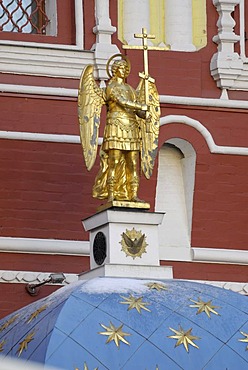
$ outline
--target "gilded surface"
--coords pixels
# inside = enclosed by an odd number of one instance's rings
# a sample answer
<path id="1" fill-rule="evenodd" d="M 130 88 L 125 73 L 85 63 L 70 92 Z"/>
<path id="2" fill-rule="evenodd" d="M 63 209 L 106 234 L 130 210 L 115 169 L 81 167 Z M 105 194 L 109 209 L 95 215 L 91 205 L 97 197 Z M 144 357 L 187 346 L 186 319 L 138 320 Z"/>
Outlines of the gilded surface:
<path id="1" fill-rule="evenodd" d="M 78 96 L 78 110 L 81 140 L 86 166 L 89 171 L 93 167 L 96 158 L 101 109 L 104 103 L 107 107 L 107 115 L 102 144 L 100 151 L 100 169 L 96 177 L 93 189 L 93 197 L 100 199 L 106 199 L 110 202 L 115 200 L 120 201 L 140 202 L 138 195 L 140 172 L 140 162 L 142 171 L 148 180 L 151 176 L 157 154 L 160 112 L 159 97 L 155 84 L 155 80 L 149 76 L 148 69 L 147 48 L 143 48 L 144 52 L 145 72 L 140 74 L 140 82 L 136 90 L 126 83 L 126 79 L 130 72 L 130 62 L 122 53 L 111 57 L 107 65 L 107 69 L 110 79 L 105 89 L 98 88 L 93 76 L 93 66 L 87 66 L 83 72 L 81 77 Z"/>
<path id="2" fill-rule="evenodd" d="M 108 336 L 108 338 L 106 342 L 106 344 L 110 343 L 113 340 L 117 347 L 121 346 L 120 345 L 120 342 L 122 342 L 128 345 L 130 345 L 130 343 L 123 337 L 132 335 L 130 333 L 126 333 L 122 331 L 123 325 L 122 323 L 119 327 L 115 327 L 110 321 L 110 326 L 108 327 L 103 324 L 99 324 L 107 331 L 103 332 L 99 332 L 98 334 Z"/>
<path id="3" fill-rule="evenodd" d="M 0 342 L 0 352 L 3 352 L 3 348 L 6 342 L 7 341 L 3 340 Z"/>
<path id="4" fill-rule="evenodd" d="M 219 315 L 219 313 L 213 309 L 219 307 L 217 306 L 212 305 L 212 300 L 206 302 L 202 301 L 199 297 L 198 301 L 196 301 L 192 299 L 189 300 L 194 303 L 195 303 L 194 305 L 190 305 L 190 307 L 194 308 L 198 308 L 198 310 L 196 314 L 201 314 L 199 313 L 205 312 L 208 317 L 210 318 L 210 313 L 212 313 L 216 315 Z"/>
<path id="5" fill-rule="evenodd" d="M 165 284 L 154 282 L 150 282 L 152 283 L 147 283 L 146 286 L 151 290 L 158 290 L 156 291 L 164 290 L 168 290 L 168 289 Z"/>
<path id="6" fill-rule="evenodd" d="M 122 248 L 121 250 L 125 252 L 126 256 L 130 256 L 134 259 L 137 257 L 141 257 L 143 253 L 146 253 L 146 248 L 147 244 L 145 240 L 146 238 L 145 234 L 141 234 L 143 233 L 141 231 L 137 231 L 133 228 L 132 230 L 126 230 L 126 232 L 123 232 L 121 242 Z"/>
<path id="7" fill-rule="evenodd" d="M 29 323 L 31 322 L 38 317 L 38 316 L 41 312 L 45 311 L 48 306 L 47 305 L 43 305 L 31 314 L 26 322 Z"/>
<path id="8" fill-rule="evenodd" d="M 151 304 L 143 301 L 143 297 L 134 297 L 131 293 L 129 297 L 126 297 L 120 296 L 125 300 L 119 303 L 123 304 L 127 304 L 129 307 L 128 306 L 128 311 L 134 309 L 136 309 L 140 314 L 142 309 L 147 311 L 150 312 L 152 312 L 146 306 Z"/>
<path id="9" fill-rule="evenodd" d="M 247 333 L 240 331 L 240 333 L 245 337 L 241 339 L 238 340 L 241 342 L 247 343 L 246 350 L 247 352 L 248 350 L 248 333 Z"/>
<path id="10" fill-rule="evenodd" d="M 28 347 L 28 345 L 34 338 L 34 336 L 35 332 L 33 331 L 27 335 L 22 342 L 19 343 L 19 347 L 17 351 L 18 355 L 19 358 L 24 350 L 27 351 Z"/>
<path id="11" fill-rule="evenodd" d="M 168 336 L 168 338 L 175 339 L 177 339 L 177 341 L 175 345 L 175 347 L 178 347 L 179 345 L 183 345 L 186 351 L 189 352 L 189 345 L 199 349 L 199 347 L 192 341 L 197 340 L 201 339 L 200 338 L 191 334 L 192 330 L 192 328 L 185 331 L 179 324 L 179 330 L 176 330 L 172 328 L 168 328 L 176 334 L 174 335 Z"/>
<path id="12" fill-rule="evenodd" d="M 19 314 L 18 314 L 16 315 L 15 315 L 11 317 L 0 326 L 0 332 L 4 331 L 5 330 L 13 323 L 14 323 L 19 316 Z"/>

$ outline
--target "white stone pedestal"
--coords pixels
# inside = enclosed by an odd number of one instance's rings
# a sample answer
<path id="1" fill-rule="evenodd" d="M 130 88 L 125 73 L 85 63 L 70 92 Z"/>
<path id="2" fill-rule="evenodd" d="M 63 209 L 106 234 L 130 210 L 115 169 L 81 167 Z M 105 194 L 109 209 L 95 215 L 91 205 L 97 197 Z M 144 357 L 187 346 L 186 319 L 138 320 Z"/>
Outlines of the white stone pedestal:
<path id="1" fill-rule="evenodd" d="M 90 232 L 90 265 L 91 271 L 85 274 L 81 274 L 80 278 L 83 279 L 98 276 L 104 276 L 148 278 L 172 278 L 172 268 L 166 266 L 160 267 L 159 254 L 158 227 L 161 223 L 165 213 L 153 213 L 142 211 L 138 209 L 118 209 L 114 208 L 102 211 L 84 220 L 83 223 L 85 230 Z"/>

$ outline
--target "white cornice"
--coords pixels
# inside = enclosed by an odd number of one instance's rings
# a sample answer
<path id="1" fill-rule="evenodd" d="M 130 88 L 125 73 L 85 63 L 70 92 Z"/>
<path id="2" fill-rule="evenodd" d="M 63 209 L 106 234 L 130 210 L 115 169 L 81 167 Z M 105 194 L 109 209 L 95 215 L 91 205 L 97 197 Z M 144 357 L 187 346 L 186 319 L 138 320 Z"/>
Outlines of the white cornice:
<path id="1" fill-rule="evenodd" d="M 48 279 L 51 273 L 27 271 L 0 270 L 0 283 L 5 283 L 28 284 L 32 283 L 33 284 L 37 284 L 44 281 L 44 280 Z M 199 280 L 195 281 L 203 284 L 207 284 L 234 291 L 243 295 L 248 295 L 248 283 L 225 282 L 211 281 L 206 281 Z M 61 284 L 54 284 L 57 285 L 67 285 L 76 281 L 78 281 L 78 274 L 72 274 L 64 273 L 65 277 L 65 281 Z"/>
<path id="2" fill-rule="evenodd" d="M 244 265 L 248 265 L 248 251 L 246 250 L 234 250 L 224 249 L 204 248 L 192 248 L 192 260 L 196 262 L 205 262 L 220 263 L 235 264 Z"/>
<path id="3" fill-rule="evenodd" d="M 22 271 L 4 270 L 0 270 L 0 283 L 21 283 L 23 284 L 34 283 L 34 284 L 42 282 L 45 280 L 47 280 L 52 272 L 49 273 L 45 272 Z M 66 285 L 78 280 L 78 275 L 76 274 L 72 274 L 64 273 L 65 277 L 64 283 L 60 284 L 54 284 L 57 285 Z"/>
<path id="4" fill-rule="evenodd" d="M 89 256 L 90 252 L 90 246 L 89 241 L 81 241 L 49 239 L 20 238 L 0 237 L 0 252 L 13 253 L 45 254 L 60 255 L 68 255 Z M 237 264 L 244 265 L 248 264 L 248 251 L 244 250 L 229 249 L 197 248 L 189 248 L 189 255 L 191 255 L 191 261 L 198 262 L 205 262 L 231 264 Z M 173 247 L 174 252 L 167 253 L 166 248 L 160 248 L 160 260 L 174 260 L 189 261 L 189 258 L 185 259 L 179 256 L 177 247 Z"/>
<path id="5" fill-rule="evenodd" d="M 160 95 L 160 103 L 167 104 L 183 105 L 205 107 L 221 108 L 232 109 L 241 109 L 248 110 L 248 102 L 244 100 L 213 99 L 211 98 L 201 98 L 181 96 Z M 36 86 L 25 85 L 7 84 L 0 84 L 0 92 L 7 93 L 25 94 L 38 95 L 43 95 L 56 97 L 70 97 L 77 98 L 78 94 L 78 89 L 73 89 L 56 87 Z"/>
<path id="6" fill-rule="evenodd" d="M 77 255 L 81 256 L 85 255 L 89 255 L 89 242 L 87 241 L 60 240 L 50 239 L 19 238 L 6 237 L 0 237 L 0 252 L 23 253 L 41 254 L 66 255 Z"/>
<path id="7" fill-rule="evenodd" d="M 160 122 L 160 126 L 166 125 L 172 123 L 181 123 L 192 127 L 199 131 L 206 141 L 208 145 L 209 149 L 211 153 L 233 155 L 248 155 L 248 147 L 240 147 L 222 146 L 215 144 L 215 143 L 211 134 L 204 125 L 203 125 L 198 121 L 186 116 L 180 115 L 169 115 L 161 118 Z M 80 144 L 80 137 L 76 135 L 50 134 L 24 132 L 4 131 L 0 131 L 0 139 L 17 140 L 31 141 L 54 142 Z M 99 138 L 99 144 L 103 143 L 102 142 L 102 138 Z"/>

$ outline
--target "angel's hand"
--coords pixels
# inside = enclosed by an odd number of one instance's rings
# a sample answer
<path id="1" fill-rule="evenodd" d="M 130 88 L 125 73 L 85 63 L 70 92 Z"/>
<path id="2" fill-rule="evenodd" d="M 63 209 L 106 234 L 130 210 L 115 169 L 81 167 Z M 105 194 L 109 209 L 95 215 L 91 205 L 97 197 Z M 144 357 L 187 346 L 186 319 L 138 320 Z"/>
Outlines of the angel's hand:
<path id="1" fill-rule="evenodd" d="M 141 106 L 141 110 L 145 112 L 148 111 L 149 111 L 149 106 L 146 104 L 142 104 Z"/>

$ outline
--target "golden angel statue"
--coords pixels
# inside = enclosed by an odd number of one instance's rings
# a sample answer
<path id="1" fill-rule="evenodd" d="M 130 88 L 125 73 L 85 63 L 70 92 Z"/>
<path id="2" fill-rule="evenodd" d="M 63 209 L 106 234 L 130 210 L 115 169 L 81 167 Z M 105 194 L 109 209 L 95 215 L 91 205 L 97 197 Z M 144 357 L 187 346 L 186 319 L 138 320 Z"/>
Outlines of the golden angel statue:
<path id="1" fill-rule="evenodd" d="M 149 179 L 152 173 L 157 152 L 160 114 L 159 97 L 153 78 L 142 78 L 136 90 L 126 83 L 126 79 L 130 72 L 130 61 L 125 55 L 117 54 L 110 58 L 107 64 L 107 72 L 110 78 L 106 88 L 99 88 L 93 76 L 93 66 L 89 65 L 84 69 L 80 81 L 78 99 L 78 111 L 81 140 L 85 162 L 88 170 L 94 165 L 97 153 L 101 109 L 104 104 L 107 108 L 107 115 L 102 144 L 100 150 L 100 169 L 96 177 L 93 189 L 93 197 L 100 199 L 107 199 L 108 202 L 117 201 L 142 202 L 138 197 L 140 166 L 146 178 Z M 148 91 L 148 100 L 145 95 Z"/>

